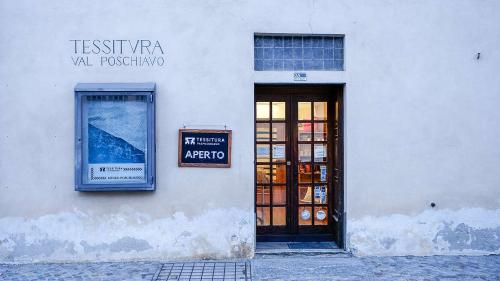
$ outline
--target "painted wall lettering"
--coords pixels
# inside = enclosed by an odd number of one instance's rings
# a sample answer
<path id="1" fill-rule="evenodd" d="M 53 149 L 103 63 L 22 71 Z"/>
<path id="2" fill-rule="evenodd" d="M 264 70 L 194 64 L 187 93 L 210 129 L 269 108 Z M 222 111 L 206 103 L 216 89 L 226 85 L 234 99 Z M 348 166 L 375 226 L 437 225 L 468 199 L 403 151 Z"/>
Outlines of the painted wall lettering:
<path id="1" fill-rule="evenodd" d="M 91 67 L 95 66 L 108 67 L 160 67 L 165 65 L 165 50 L 160 41 L 156 40 L 142 39 L 136 39 L 132 40 L 128 39 L 70 39 L 71 55 L 71 63 L 76 67 Z"/>

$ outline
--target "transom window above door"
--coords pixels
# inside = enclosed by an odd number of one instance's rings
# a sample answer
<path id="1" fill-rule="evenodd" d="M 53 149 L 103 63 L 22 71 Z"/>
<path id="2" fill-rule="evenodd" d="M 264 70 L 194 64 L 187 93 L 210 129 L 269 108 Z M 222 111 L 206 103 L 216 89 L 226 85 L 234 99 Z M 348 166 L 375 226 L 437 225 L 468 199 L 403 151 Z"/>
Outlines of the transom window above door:
<path id="1" fill-rule="evenodd" d="M 254 70 L 259 71 L 302 71 L 306 70 L 319 71 L 340 71 L 344 70 L 344 37 L 335 35 L 316 35 L 254 35 Z"/>

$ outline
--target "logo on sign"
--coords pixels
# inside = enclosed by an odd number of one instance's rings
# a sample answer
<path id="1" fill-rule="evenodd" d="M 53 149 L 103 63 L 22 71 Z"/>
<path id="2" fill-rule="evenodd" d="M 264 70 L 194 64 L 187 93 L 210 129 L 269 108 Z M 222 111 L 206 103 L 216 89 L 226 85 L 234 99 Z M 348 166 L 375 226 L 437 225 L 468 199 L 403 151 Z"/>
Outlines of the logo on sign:
<path id="1" fill-rule="evenodd" d="M 186 137 L 185 140 L 185 144 L 192 145 L 196 144 L 195 143 L 195 138 L 193 137 Z"/>
<path id="2" fill-rule="evenodd" d="M 307 74 L 305 73 L 294 73 L 294 81 L 307 81 Z"/>

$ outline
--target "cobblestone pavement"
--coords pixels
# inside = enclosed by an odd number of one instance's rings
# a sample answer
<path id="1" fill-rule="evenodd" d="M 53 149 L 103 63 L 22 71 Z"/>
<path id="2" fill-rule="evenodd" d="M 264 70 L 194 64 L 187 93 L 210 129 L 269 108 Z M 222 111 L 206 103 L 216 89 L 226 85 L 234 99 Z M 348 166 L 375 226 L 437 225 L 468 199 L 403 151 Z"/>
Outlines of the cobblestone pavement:
<path id="1" fill-rule="evenodd" d="M 306 256 L 293 255 L 289 256 L 270 256 L 261 256 L 253 260 L 254 272 L 254 280 L 271 280 L 275 281 L 284 280 L 298 280 L 302 281 L 309 280 L 319 281 L 326 280 L 367 280 L 380 281 L 413 280 L 417 281 L 452 280 L 468 281 L 473 280 L 500 280 L 500 256 L 496 255 L 488 256 L 462 256 L 398 257 L 371 257 L 359 258 L 346 255 Z"/>
<path id="2" fill-rule="evenodd" d="M 182 272 L 201 273 L 201 279 L 199 274 L 191 274 L 191 280 L 245 280 L 244 272 L 247 278 L 252 274 L 253 280 L 269 281 L 290 280 L 304 281 L 343 280 L 404 281 L 402 280 L 428 281 L 441 280 L 445 281 L 454 280 L 466 281 L 473 280 L 500 280 L 500 256 L 496 255 L 472 257 L 468 256 L 397 257 L 372 257 L 358 258 L 346 254 L 328 255 L 311 255 L 259 255 L 250 261 L 211 262 L 207 261 L 179 263 L 143 262 L 75 263 L 58 263 L 36 264 L 10 265 L 0 264 L 0 280 L 5 281 L 17 280 L 21 281 L 30 280 L 90 280 L 94 281 L 107 280 L 189 280 L 187 273 L 182 276 Z"/>
<path id="3" fill-rule="evenodd" d="M 0 265 L 0 280 L 5 281 L 18 281 L 41 280 L 60 281 L 72 280 L 85 281 L 89 280 L 93 281 L 116 280 L 152 280 L 158 270 L 161 266 L 160 262 L 104 262 L 102 263 L 58 263 L 36 264 L 8 265 Z"/>

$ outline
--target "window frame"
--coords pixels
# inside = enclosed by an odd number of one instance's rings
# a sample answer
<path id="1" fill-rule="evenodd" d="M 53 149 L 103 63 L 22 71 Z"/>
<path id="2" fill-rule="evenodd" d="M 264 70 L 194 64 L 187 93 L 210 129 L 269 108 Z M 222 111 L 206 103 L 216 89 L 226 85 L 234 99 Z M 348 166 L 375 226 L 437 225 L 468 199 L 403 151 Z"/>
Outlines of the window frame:
<path id="1" fill-rule="evenodd" d="M 75 99 L 75 191 L 154 191 L 156 178 L 155 141 L 155 101 L 156 87 L 155 83 L 79 83 L 74 87 Z M 83 98 L 90 96 L 121 96 L 125 95 L 130 96 L 146 96 L 147 100 L 147 136 L 146 163 L 147 181 L 144 183 L 112 183 L 106 184 L 84 183 L 82 178 L 83 174 L 83 144 L 85 143 L 83 139 L 83 120 L 82 116 L 83 112 Z"/>

